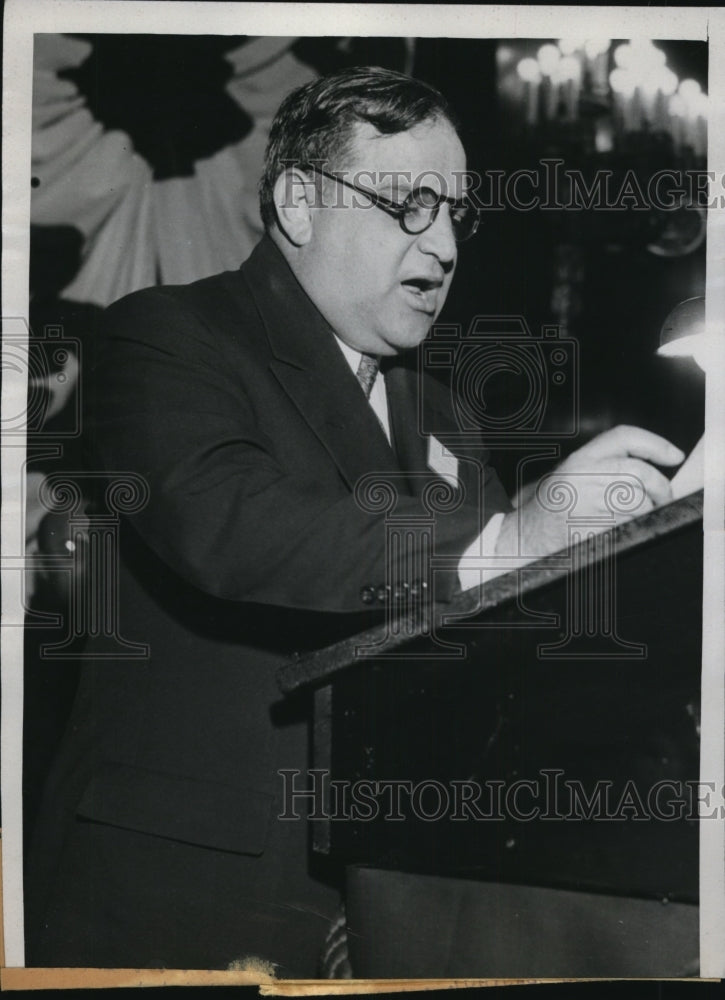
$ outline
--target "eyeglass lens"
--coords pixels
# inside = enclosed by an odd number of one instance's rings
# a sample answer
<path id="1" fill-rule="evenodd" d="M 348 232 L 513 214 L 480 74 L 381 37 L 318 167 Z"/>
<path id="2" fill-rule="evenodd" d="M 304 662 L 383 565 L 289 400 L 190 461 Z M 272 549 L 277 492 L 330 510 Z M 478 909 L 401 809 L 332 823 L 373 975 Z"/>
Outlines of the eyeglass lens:
<path id="1" fill-rule="evenodd" d="M 437 216 L 441 203 L 437 194 L 429 189 L 421 188 L 410 193 L 404 202 L 403 220 L 404 228 L 411 234 L 416 234 L 422 232 L 432 224 Z M 462 203 L 451 206 L 450 217 L 455 237 L 459 241 L 465 240 L 475 232 L 478 221 L 477 212 L 473 204 L 467 200 Z"/>

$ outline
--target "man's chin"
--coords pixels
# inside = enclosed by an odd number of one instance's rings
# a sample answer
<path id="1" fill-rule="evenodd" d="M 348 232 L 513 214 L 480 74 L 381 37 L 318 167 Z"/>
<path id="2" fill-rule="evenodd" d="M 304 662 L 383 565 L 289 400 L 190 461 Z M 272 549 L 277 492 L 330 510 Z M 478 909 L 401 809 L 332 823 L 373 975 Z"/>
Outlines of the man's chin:
<path id="1" fill-rule="evenodd" d="M 414 327 L 401 327 L 391 332 L 385 339 L 386 343 L 389 347 L 390 351 L 384 353 L 396 354 L 415 349 L 426 339 L 434 322 L 434 318 L 430 317 L 425 324 L 418 324 Z"/>

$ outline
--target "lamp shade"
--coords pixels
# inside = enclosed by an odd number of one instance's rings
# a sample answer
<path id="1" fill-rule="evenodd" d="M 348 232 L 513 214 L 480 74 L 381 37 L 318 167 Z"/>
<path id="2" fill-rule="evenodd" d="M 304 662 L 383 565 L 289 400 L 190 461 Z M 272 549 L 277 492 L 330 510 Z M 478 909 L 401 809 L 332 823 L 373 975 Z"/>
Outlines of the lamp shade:
<path id="1" fill-rule="evenodd" d="M 707 365 L 715 347 L 714 335 L 706 330 L 705 313 L 705 297 L 699 296 L 682 301 L 669 313 L 662 326 L 660 333 L 660 346 L 656 354 L 663 357 L 693 357 L 703 370 L 707 370 Z"/>

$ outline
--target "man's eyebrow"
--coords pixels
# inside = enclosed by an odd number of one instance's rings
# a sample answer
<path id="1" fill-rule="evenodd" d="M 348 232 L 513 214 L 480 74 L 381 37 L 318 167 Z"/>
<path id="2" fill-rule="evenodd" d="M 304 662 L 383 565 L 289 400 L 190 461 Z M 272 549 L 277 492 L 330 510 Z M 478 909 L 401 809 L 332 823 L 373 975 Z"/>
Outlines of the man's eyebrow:
<path id="1" fill-rule="evenodd" d="M 413 190 L 413 185 L 410 171 L 380 170 L 382 171 L 360 171 L 360 182 L 374 188 L 379 193 L 400 194 L 404 197 Z"/>
<path id="2" fill-rule="evenodd" d="M 446 190 L 441 194 L 435 187 L 425 183 L 415 184 L 416 178 L 410 170 L 376 170 L 364 168 L 359 168 L 353 171 L 341 171 L 344 179 L 364 190 L 370 191 L 396 202 L 403 202 L 408 195 L 415 191 L 423 191 L 461 207 L 466 201 L 466 190 L 461 191 L 459 185 L 454 185 L 456 193 L 460 192 L 460 197 L 453 197 L 454 192 Z M 419 175 L 423 180 L 430 175 L 430 171 Z"/>

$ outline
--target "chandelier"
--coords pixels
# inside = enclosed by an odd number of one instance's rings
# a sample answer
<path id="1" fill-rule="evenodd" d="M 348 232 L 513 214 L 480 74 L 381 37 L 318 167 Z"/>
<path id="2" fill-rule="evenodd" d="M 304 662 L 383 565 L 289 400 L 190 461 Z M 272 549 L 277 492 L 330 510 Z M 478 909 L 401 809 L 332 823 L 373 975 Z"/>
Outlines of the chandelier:
<path id="1" fill-rule="evenodd" d="M 697 79 L 681 78 L 668 66 L 666 52 L 649 39 L 635 39 L 614 43 L 611 39 L 563 37 L 557 41 L 540 44 L 535 52 L 517 60 L 514 71 L 501 76 L 502 89 L 515 99 L 527 128 L 547 132 L 559 128 L 592 126 L 594 150 L 601 153 L 623 148 L 645 137 L 667 143 L 678 158 L 694 162 L 704 161 L 707 149 L 708 98 Z"/>

